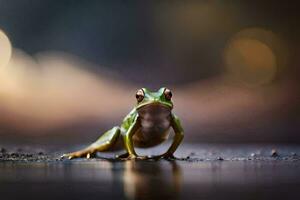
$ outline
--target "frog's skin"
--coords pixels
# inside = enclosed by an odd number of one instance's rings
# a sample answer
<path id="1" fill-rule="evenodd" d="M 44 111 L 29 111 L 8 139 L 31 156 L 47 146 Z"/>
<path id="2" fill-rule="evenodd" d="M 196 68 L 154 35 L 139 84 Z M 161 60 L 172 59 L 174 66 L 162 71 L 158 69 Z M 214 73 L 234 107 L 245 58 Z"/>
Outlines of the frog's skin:
<path id="1" fill-rule="evenodd" d="M 97 152 L 112 151 L 117 144 L 121 143 L 127 152 L 127 153 L 116 157 L 123 159 L 145 159 L 174 158 L 173 154 L 183 139 L 184 133 L 178 117 L 172 113 L 173 105 L 171 98 L 172 94 L 170 90 L 164 87 L 155 92 L 152 92 L 145 88 L 139 89 L 136 94 L 137 104 L 133 109 L 124 119 L 120 127 L 116 126 L 106 132 L 95 142 L 86 148 L 82 150 L 67 154 L 62 155 L 70 159 L 74 158 L 83 157 L 89 158 Z M 155 146 L 161 143 L 167 139 L 169 135 L 169 130 L 171 126 L 174 130 L 175 136 L 171 145 L 167 151 L 161 155 L 153 156 L 143 156 L 137 155 L 134 147 L 146 148 Z M 121 140 L 121 142 L 116 142 Z"/>

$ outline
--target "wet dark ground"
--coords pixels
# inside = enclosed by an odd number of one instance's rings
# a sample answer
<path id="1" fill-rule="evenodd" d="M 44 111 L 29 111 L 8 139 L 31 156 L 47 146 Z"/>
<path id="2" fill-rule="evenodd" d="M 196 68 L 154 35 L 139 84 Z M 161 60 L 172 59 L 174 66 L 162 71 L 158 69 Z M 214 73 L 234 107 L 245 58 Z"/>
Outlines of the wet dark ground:
<path id="1" fill-rule="evenodd" d="M 6 146 L 1 149 L 0 158 L 0 188 L 1 200 L 12 199 L 143 199 L 300 199 L 300 146 L 294 145 L 237 145 L 229 144 L 225 145 L 215 144 L 184 144 L 177 152 L 178 160 L 142 161 L 129 161 L 107 160 L 99 158 L 90 159 L 60 160 L 60 155 L 63 150 L 55 147 L 46 148 L 27 146 L 22 147 Z M 163 146 L 157 149 L 149 150 L 151 154 L 157 153 L 167 147 Z M 101 154 L 100 157 L 112 158 L 113 154 Z"/>

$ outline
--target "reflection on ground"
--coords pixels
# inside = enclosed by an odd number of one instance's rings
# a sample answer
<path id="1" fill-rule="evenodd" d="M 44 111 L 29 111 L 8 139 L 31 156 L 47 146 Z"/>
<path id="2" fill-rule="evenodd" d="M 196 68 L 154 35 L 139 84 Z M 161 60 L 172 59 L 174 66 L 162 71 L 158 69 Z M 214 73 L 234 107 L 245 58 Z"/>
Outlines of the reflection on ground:
<path id="1" fill-rule="evenodd" d="M 80 160 L 57 162 L 33 162 L 29 163 L 19 162 L 0 162 L 0 189 L 1 197 L 6 197 L 3 199 L 18 199 L 22 198 L 41 199 L 53 199 L 57 198 L 80 199 L 84 198 L 91 199 L 201 199 L 222 199 L 229 197 L 232 199 L 266 199 L 270 198 L 274 199 L 291 198 L 296 199 L 300 196 L 298 192 L 300 184 L 300 161 L 282 161 L 203 161 L 198 162 L 176 161 L 141 161 L 112 162 L 95 159 L 90 161 L 84 160 Z"/>
<path id="2" fill-rule="evenodd" d="M 122 172 L 124 190 L 125 194 L 128 199 L 141 199 L 144 197 L 151 199 L 163 198 L 172 199 L 176 199 L 180 193 L 180 189 L 182 181 L 182 176 L 181 167 L 175 162 L 177 161 L 172 161 L 159 165 L 155 162 L 135 162 L 127 161 L 124 166 L 126 166 Z"/>

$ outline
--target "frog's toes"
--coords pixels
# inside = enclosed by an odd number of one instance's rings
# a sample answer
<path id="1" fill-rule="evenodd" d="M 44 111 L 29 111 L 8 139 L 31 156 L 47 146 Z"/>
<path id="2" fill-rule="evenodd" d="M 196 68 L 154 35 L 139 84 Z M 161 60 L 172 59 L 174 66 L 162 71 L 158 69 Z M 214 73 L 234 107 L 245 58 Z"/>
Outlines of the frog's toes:
<path id="1" fill-rule="evenodd" d="M 131 155 L 130 155 L 126 157 L 120 157 L 118 158 L 124 161 L 131 160 L 137 160 L 137 156 Z"/>
<path id="2" fill-rule="evenodd" d="M 120 159 L 124 161 L 133 160 L 138 160 L 141 158 L 139 156 L 133 155 L 129 155 L 126 157 L 121 157 Z"/>
<path id="3" fill-rule="evenodd" d="M 150 158 L 147 156 L 139 156 L 135 159 L 142 160 L 146 160 Z"/>
<path id="4" fill-rule="evenodd" d="M 66 158 L 70 160 L 75 158 L 75 156 L 73 155 L 68 154 L 67 153 Z"/>
<path id="5" fill-rule="evenodd" d="M 64 154 L 59 158 L 64 159 L 72 159 L 74 157 L 68 154 Z"/>
<path id="6" fill-rule="evenodd" d="M 70 160 L 76 157 L 74 156 L 68 156 L 69 161 Z"/>
<path id="7" fill-rule="evenodd" d="M 68 157 L 68 155 L 66 154 L 64 154 L 59 157 L 62 159 L 64 159 Z"/>
<path id="8" fill-rule="evenodd" d="M 145 156 L 131 155 L 127 153 L 124 154 L 115 156 L 116 158 L 124 161 L 131 160 L 146 160 L 150 158 L 151 157 Z"/>
<path id="9" fill-rule="evenodd" d="M 75 153 L 67 153 L 69 154 L 64 154 L 60 157 L 63 159 L 67 158 L 67 159 L 71 160 L 72 159 L 81 157 L 82 156 Z"/>

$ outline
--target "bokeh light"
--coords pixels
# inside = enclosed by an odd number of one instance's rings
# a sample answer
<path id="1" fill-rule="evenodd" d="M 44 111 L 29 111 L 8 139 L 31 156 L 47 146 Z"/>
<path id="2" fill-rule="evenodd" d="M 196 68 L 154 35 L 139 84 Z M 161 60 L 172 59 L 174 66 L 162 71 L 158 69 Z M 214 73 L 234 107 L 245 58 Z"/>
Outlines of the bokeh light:
<path id="1" fill-rule="evenodd" d="M 128 94 L 128 85 L 122 84 L 115 80 L 109 80 L 103 76 L 96 75 L 81 67 L 89 64 L 76 57 L 57 52 L 45 52 L 33 57 L 21 50 L 14 49 L 11 59 L 6 68 L 0 75 L 0 96 L 1 112 L 0 121 L 5 121 L 6 125 L 13 124 L 14 129 L 38 129 L 58 126 L 69 123 L 77 119 L 95 118 L 105 120 L 111 117 L 112 118 L 121 111 L 126 112 L 133 96 L 135 89 L 131 89 Z M 119 101 L 122 97 L 123 101 Z"/>
<path id="2" fill-rule="evenodd" d="M 266 84 L 272 82 L 277 77 L 280 70 L 279 69 L 285 67 L 287 60 L 287 51 L 279 37 L 270 31 L 265 30 L 256 28 L 246 29 L 239 32 L 230 40 L 227 46 L 224 51 L 224 60 L 226 68 L 230 75 L 236 79 L 250 86 L 257 86 Z"/>
<path id="3" fill-rule="evenodd" d="M 266 83 L 270 83 L 274 78 L 276 73 L 276 59 L 274 54 L 272 50 L 266 45 L 258 40 L 250 39 L 238 39 L 231 42 L 227 49 L 225 53 L 225 62 L 229 70 L 233 75 L 247 84 L 254 85 L 261 85 Z"/>
<path id="4" fill-rule="evenodd" d="M 5 33 L 1 30 L 0 31 L 0 70 L 4 68 L 8 63 L 10 59 L 12 51 L 12 47 L 9 39 Z"/>

